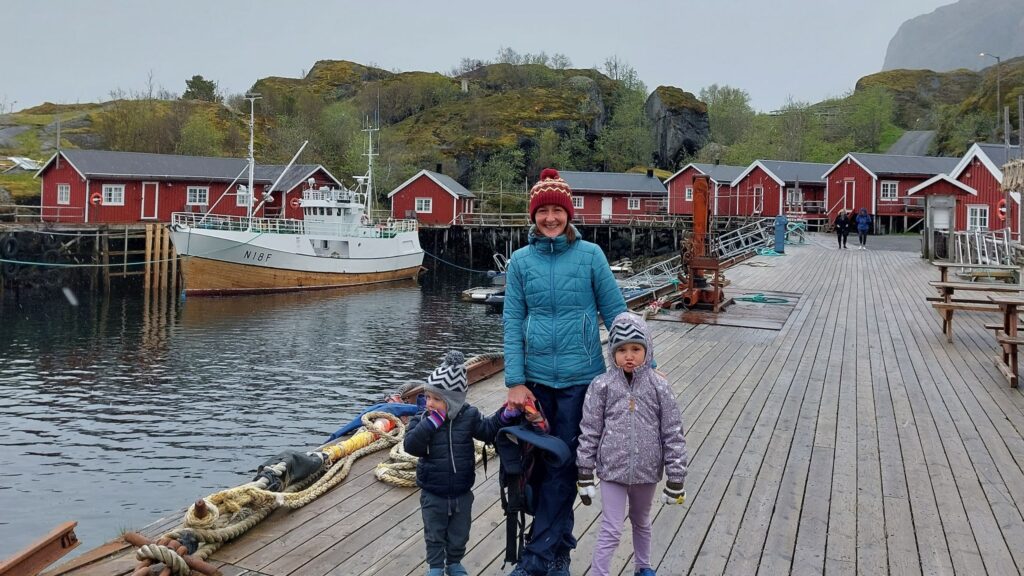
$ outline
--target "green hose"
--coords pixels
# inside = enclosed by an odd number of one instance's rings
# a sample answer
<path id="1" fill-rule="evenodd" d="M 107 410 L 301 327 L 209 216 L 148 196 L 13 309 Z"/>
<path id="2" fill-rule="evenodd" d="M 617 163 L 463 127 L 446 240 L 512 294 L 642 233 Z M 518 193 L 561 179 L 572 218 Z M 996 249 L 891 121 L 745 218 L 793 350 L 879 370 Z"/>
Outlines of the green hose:
<path id="1" fill-rule="evenodd" d="M 733 300 L 740 301 L 744 301 L 767 304 L 787 304 L 789 303 L 788 299 L 779 297 L 767 297 L 762 293 L 759 293 L 746 296 L 736 297 Z"/>

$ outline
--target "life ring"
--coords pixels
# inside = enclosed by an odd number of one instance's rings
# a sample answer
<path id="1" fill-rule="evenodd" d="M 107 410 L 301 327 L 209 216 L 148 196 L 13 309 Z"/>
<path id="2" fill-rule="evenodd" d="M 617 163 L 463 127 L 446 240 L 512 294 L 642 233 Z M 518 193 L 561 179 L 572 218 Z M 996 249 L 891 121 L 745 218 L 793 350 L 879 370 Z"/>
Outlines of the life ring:
<path id="1" fill-rule="evenodd" d="M 997 216 L 1000 221 L 1005 221 L 1007 216 L 1006 202 L 1005 198 L 998 201 L 996 208 Z"/>
<path id="2" fill-rule="evenodd" d="M 296 197 L 292 199 L 289 203 L 291 207 L 296 209 L 300 208 L 301 204 L 300 199 Z"/>
<path id="3" fill-rule="evenodd" d="M 99 192 L 93 192 L 90 197 L 90 201 L 92 205 L 97 206 L 101 204 L 102 200 L 102 194 Z"/>

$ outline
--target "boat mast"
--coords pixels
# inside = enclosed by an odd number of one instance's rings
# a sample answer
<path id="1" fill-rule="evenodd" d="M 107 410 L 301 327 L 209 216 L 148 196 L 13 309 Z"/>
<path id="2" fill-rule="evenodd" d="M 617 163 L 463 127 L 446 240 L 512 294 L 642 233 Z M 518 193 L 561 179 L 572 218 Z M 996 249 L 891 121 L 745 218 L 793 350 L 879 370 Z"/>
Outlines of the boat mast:
<path id="1" fill-rule="evenodd" d="M 366 178 L 366 213 L 367 217 L 372 219 L 373 201 L 373 158 L 377 155 L 373 151 L 373 133 L 380 129 L 370 124 L 368 120 L 367 127 L 363 131 L 368 133 L 368 153 L 364 155 L 368 157 L 368 170 Z"/>
<path id="2" fill-rule="evenodd" d="M 255 93 L 247 93 L 244 98 L 250 102 L 249 140 L 248 151 L 248 185 L 247 192 L 248 196 L 247 207 L 247 228 L 251 229 L 253 213 L 254 192 L 253 188 L 254 174 L 254 106 L 255 100 L 260 99 L 262 95 Z"/>

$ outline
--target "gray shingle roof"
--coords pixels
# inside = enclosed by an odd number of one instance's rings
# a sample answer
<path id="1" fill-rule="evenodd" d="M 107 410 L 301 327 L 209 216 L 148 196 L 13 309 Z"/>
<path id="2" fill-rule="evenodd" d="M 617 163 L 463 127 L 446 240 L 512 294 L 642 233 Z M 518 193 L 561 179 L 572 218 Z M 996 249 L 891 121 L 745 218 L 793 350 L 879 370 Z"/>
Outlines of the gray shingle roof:
<path id="1" fill-rule="evenodd" d="M 71 149 L 60 151 L 84 176 L 91 178 L 102 176 L 119 176 L 137 178 L 156 178 L 168 180 L 185 179 L 231 180 L 244 170 L 247 164 L 245 159 L 186 156 L 146 153 Z"/>
<path id="2" fill-rule="evenodd" d="M 469 191 L 455 180 L 447 175 L 430 171 L 426 171 L 438 181 L 442 183 L 442 185 L 458 196 L 464 198 L 475 198 L 475 195 Z"/>
<path id="3" fill-rule="evenodd" d="M 760 163 L 777 177 L 787 183 L 794 183 L 798 181 L 802 183 L 814 183 L 825 184 L 824 174 L 832 166 L 831 164 L 817 163 L 784 161 L 768 160 L 761 160 Z"/>
<path id="4" fill-rule="evenodd" d="M 851 153 L 853 157 L 870 171 L 879 176 L 888 175 L 912 175 L 933 176 L 937 174 L 947 174 L 956 167 L 961 158 L 898 155 L 863 153 Z"/>
<path id="5" fill-rule="evenodd" d="M 628 193 L 656 195 L 666 195 L 667 191 L 661 180 L 656 177 L 650 177 L 645 174 L 624 173 L 587 172 L 561 171 L 560 175 L 574 192 L 605 192 Z"/>
<path id="6" fill-rule="evenodd" d="M 704 163 L 693 163 L 692 165 L 705 174 L 709 176 L 712 180 L 721 184 L 729 184 L 739 176 L 747 167 L 742 166 L 738 166 Z"/>
<path id="7" fill-rule="evenodd" d="M 1018 146 L 1010 146 L 1008 155 L 1007 148 L 1004 144 L 986 143 L 977 143 L 978 147 L 986 154 L 999 169 L 1010 160 L 1020 158 L 1020 150 Z"/>
<path id="8" fill-rule="evenodd" d="M 112 151 L 70 149 L 60 151 L 86 178 L 113 177 L 141 179 L 215 181 L 231 181 L 238 177 L 240 182 L 247 180 L 247 159 L 187 156 L 163 154 Z M 275 190 L 292 190 L 316 170 L 323 168 L 319 165 L 304 164 L 292 166 Z M 254 166 L 254 183 L 271 185 L 285 169 L 285 165 L 258 165 Z M 342 184 L 335 179 L 336 184 Z"/>

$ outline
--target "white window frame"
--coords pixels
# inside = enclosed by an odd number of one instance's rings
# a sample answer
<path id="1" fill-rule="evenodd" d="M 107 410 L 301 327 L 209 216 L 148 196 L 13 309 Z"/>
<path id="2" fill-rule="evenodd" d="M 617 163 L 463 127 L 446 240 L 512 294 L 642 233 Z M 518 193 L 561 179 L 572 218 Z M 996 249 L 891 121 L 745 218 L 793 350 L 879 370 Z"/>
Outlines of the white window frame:
<path id="1" fill-rule="evenodd" d="M 236 207 L 247 207 L 247 201 L 250 202 L 253 196 L 251 191 L 247 191 L 244 194 L 240 193 L 236 190 L 235 198 L 236 200 Z"/>
<path id="2" fill-rule="evenodd" d="M 124 206 L 124 201 L 125 185 L 104 184 L 102 188 L 103 205 L 115 206 L 119 205 Z"/>
<path id="3" fill-rule="evenodd" d="M 584 209 L 584 197 L 580 196 L 572 196 L 572 204 L 574 209 Z"/>
<path id="4" fill-rule="evenodd" d="M 627 210 L 635 211 L 640 209 L 640 198 L 627 198 Z"/>
<path id="5" fill-rule="evenodd" d="M 204 206 L 208 205 L 209 199 L 209 187 L 197 186 L 186 186 L 186 206 Z"/>
<path id="6" fill-rule="evenodd" d="M 416 197 L 415 200 L 415 211 L 418 213 L 432 213 L 432 198 L 428 197 Z"/>
<path id="7" fill-rule="evenodd" d="M 989 230 L 989 216 L 990 210 L 988 205 L 981 204 L 979 205 L 968 205 L 966 213 L 967 215 L 967 231 L 975 231 L 977 230 L 984 231 Z M 976 220 L 978 224 L 972 224 L 972 220 Z"/>
<path id="8" fill-rule="evenodd" d="M 687 186 L 686 188 L 685 186 L 684 199 L 686 201 L 692 201 L 693 199 L 693 187 L 691 186 Z"/>
<path id="9" fill-rule="evenodd" d="M 890 202 L 898 200 L 898 181 L 889 180 L 887 181 L 880 181 L 879 198 L 882 201 Z M 886 191 L 887 186 L 891 186 L 891 195 Z"/>
<path id="10" fill-rule="evenodd" d="M 754 187 L 753 192 L 753 203 L 752 210 L 753 214 L 760 214 L 763 212 L 764 192 L 764 187 L 759 185 Z"/>
<path id="11" fill-rule="evenodd" d="M 56 201 L 58 205 L 70 205 L 70 200 L 71 188 L 70 184 L 64 183 L 58 183 L 57 186 L 57 196 Z"/>

